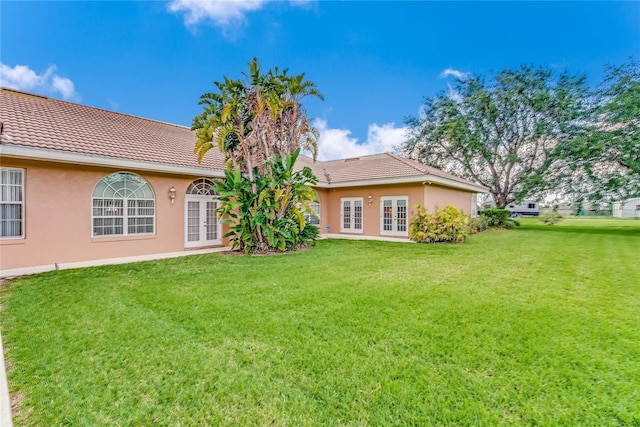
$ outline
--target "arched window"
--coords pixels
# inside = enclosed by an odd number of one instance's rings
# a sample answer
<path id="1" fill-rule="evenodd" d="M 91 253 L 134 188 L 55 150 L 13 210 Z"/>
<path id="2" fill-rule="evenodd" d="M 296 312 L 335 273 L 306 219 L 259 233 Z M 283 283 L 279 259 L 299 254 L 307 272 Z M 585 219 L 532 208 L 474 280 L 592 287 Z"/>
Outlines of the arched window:
<path id="1" fill-rule="evenodd" d="M 155 198 L 153 190 L 146 180 L 134 174 L 122 172 L 118 172 L 102 178 L 95 186 L 92 196 L 92 220 L 93 236 L 101 236 L 153 234 L 155 222 Z"/>
<path id="2" fill-rule="evenodd" d="M 316 198 L 317 202 L 308 202 L 309 206 L 312 211 L 312 214 L 305 212 L 305 221 L 312 225 L 319 226 L 320 224 L 320 218 L 321 208 L 319 203 L 320 199 L 316 192 Z"/>
<path id="3" fill-rule="evenodd" d="M 210 179 L 201 178 L 194 181 L 190 184 L 187 190 L 187 194 L 192 195 L 203 195 L 216 196 L 217 194 L 213 188 L 212 189 L 213 183 Z"/>

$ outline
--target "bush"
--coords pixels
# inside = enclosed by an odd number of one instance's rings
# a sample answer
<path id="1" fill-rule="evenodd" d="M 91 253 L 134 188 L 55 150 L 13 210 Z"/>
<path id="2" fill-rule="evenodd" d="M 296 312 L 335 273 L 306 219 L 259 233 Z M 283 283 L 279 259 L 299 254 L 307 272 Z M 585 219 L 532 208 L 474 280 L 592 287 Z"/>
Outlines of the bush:
<path id="1" fill-rule="evenodd" d="M 433 214 L 429 214 L 424 206 L 418 205 L 416 208 L 416 212 L 410 222 L 410 228 L 409 235 L 412 240 L 421 243 L 426 243 L 449 242 L 460 243 L 465 241 L 469 234 L 469 228 L 468 217 L 464 215 L 461 211 L 452 206 L 446 206 L 443 210 L 438 210 Z"/>
<path id="2" fill-rule="evenodd" d="M 510 227 L 506 224 L 513 221 L 509 218 L 511 213 L 512 212 L 506 209 L 494 208 L 490 208 L 482 211 L 480 215 L 486 218 L 487 222 L 487 226 L 491 228 Z M 511 223 L 510 225 L 512 226 L 515 224 Z"/>
<path id="3" fill-rule="evenodd" d="M 229 230 L 224 237 L 229 237 L 232 243 L 232 248 L 248 253 L 276 252 L 292 251 L 304 246 L 312 246 L 319 235 L 318 228 L 306 222 L 305 215 L 311 213 L 309 202 L 315 200 L 316 194 L 312 187 L 318 181 L 309 167 L 296 171 L 294 165 L 300 151 L 299 149 L 292 155 L 288 155 L 284 158 L 278 155 L 266 163 L 266 175 L 261 175 L 256 172 L 254 180 L 250 180 L 238 169 L 225 171 L 225 179 L 214 180 L 215 189 L 222 203 L 216 212 L 222 217 L 221 222 L 229 224 Z"/>
<path id="4" fill-rule="evenodd" d="M 549 225 L 553 225 L 561 221 L 563 218 L 559 213 L 557 207 L 554 207 L 552 210 L 547 212 L 540 216 L 540 220 L 546 224 Z"/>
<path id="5" fill-rule="evenodd" d="M 508 218 L 505 222 L 503 226 L 507 229 L 511 229 L 517 226 L 520 226 L 520 222 L 515 219 L 511 218 Z"/>
<path id="6" fill-rule="evenodd" d="M 468 224 L 468 230 L 469 234 L 475 234 L 484 231 L 488 228 L 488 219 L 484 216 L 477 216 L 469 219 Z"/>

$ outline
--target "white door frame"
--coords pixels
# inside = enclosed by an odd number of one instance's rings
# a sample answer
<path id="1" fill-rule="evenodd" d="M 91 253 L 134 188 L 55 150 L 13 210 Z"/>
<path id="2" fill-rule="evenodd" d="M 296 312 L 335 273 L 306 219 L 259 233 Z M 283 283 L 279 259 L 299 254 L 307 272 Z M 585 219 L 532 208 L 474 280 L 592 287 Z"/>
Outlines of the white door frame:
<path id="1" fill-rule="evenodd" d="M 340 231 L 344 233 L 357 233 L 362 234 L 364 227 L 364 202 L 362 197 L 348 197 L 344 198 L 341 198 L 340 207 Z M 348 205 L 347 215 L 345 215 L 345 205 Z M 344 217 L 348 216 L 348 218 Z"/>
<path id="2" fill-rule="evenodd" d="M 219 204 L 219 201 L 210 195 L 199 195 L 185 194 L 184 224 L 185 230 L 184 229 L 185 248 L 190 248 L 220 245 L 222 244 L 222 230 L 220 222 L 215 211 Z M 193 213 L 195 216 L 190 217 L 189 207 L 191 203 L 198 207 Z M 209 214 L 209 222 L 213 219 L 214 224 L 207 223 L 207 214 Z"/>
<path id="3" fill-rule="evenodd" d="M 393 236 L 408 236 L 408 230 L 409 226 L 408 221 L 408 196 L 382 196 L 380 199 L 380 235 Z M 386 205 L 392 209 L 389 211 L 385 211 L 385 201 L 390 203 Z"/>

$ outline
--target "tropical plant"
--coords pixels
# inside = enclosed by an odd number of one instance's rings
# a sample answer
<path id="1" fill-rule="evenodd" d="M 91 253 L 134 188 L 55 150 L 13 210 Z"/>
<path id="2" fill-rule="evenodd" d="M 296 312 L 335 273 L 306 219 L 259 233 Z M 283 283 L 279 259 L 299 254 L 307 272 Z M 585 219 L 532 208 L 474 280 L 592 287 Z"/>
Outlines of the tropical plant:
<path id="1" fill-rule="evenodd" d="M 256 175 L 253 180 L 247 179 L 238 168 L 232 171 L 226 170 L 224 179 L 214 180 L 214 186 L 222 205 L 218 208 L 222 223 L 229 224 L 229 231 L 224 235 L 231 239 L 233 249 L 238 249 L 245 253 L 294 250 L 302 246 L 310 246 L 319 235 L 317 227 L 305 221 L 305 212 L 312 212 L 308 202 L 316 201 L 316 193 L 310 186 L 318 183 L 310 168 L 305 167 L 301 170 L 294 169 L 300 149 L 284 158 L 278 155 L 273 159 L 268 160 L 265 166 L 266 175 Z"/>
<path id="2" fill-rule="evenodd" d="M 323 97 L 312 82 L 304 80 L 304 73 L 289 77 L 287 68 L 281 72 L 276 68 L 261 74 L 257 58 L 248 64 L 249 72 L 245 79 L 232 80 L 225 76 L 223 82 L 214 82 L 219 92 L 202 94 L 200 102 L 204 111 L 194 119 L 192 129 L 196 131 L 197 141 L 194 150 L 200 161 L 210 149 L 216 148 L 225 154 L 227 169 L 224 179 L 215 180 L 215 184 L 221 203 L 218 211 L 224 223 L 229 223 L 229 231 L 224 237 L 230 237 L 234 247 L 246 253 L 260 251 L 286 251 L 310 244 L 318 235 L 318 229 L 305 222 L 304 215 L 313 213 L 308 203 L 316 200 L 316 194 L 310 186 L 318 182 L 308 166 L 296 172 L 295 163 L 302 149 L 309 151 L 316 158 L 318 131 L 311 126 L 302 106 L 301 99 L 306 96 Z"/>
<path id="3" fill-rule="evenodd" d="M 317 155 L 318 131 L 310 124 L 300 100 L 306 96 L 323 97 L 312 82 L 304 80 L 305 73 L 289 77 L 287 68 L 281 72 L 277 67 L 262 74 L 256 57 L 252 62 L 248 63 L 249 73 L 244 79 L 231 80 L 225 76 L 223 82 L 214 82 L 219 92 L 202 94 L 199 104 L 203 106 L 203 112 L 194 118 L 192 129 L 196 131 L 197 139 L 195 150 L 200 161 L 208 151 L 216 146 L 226 157 L 229 169 L 238 168 L 252 181 L 255 173 L 265 176 L 267 160 L 279 155 L 283 158 L 293 153 L 299 148 L 309 151 L 315 159 Z"/>
<path id="4" fill-rule="evenodd" d="M 459 209 L 449 205 L 442 209 L 436 209 L 435 214 L 430 214 L 424 206 L 418 205 L 414 214 L 410 222 L 410 228 L 409 233 L 410 239 L 419 243 L 431 243 L 446 242 L 461 243 L 465 241 L 469 234 L 469 221 L 467 216 L 462 213 Z"/>
<path id="5" fill-rule="evenodd" d="M 488 221 L 486 216 L 479 215 L 479 216 L 469 218 L 469 234 L 474 234 L 485 231 L 489 228 Z"/>

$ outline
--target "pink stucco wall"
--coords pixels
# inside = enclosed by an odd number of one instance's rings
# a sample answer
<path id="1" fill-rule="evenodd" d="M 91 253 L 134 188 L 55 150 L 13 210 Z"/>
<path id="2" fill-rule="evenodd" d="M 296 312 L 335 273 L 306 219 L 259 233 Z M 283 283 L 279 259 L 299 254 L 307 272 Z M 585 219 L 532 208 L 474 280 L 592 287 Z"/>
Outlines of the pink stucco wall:
<path id="1" fill-rule="evenodd" d="M 25 239 L 0 239 L 0 270 L 63 263 L 182 251 L 184 247 L 184 197 L 189 184 L 198 176 L 191 177 L 157 174 L 127 170 L 144 178 L 150 185 L 155 193 L 156 207 L 155 234 L 123 237 L 92 237 L 91 207 L 91 197 L 95 184 L 105 176 L 122 170 L 115 169 L 3 159 L 2 167 L 25 168 Z M 173 205 L 168 196 L 168 190 L 173 186 L 177 191 L 177 197 Z"/>
<path id="2" fill-rule="evenodd" d="M 442 208 L 448 205 L 454 206 L 460 209 L 466 214 L 471 214 L 472 197 L 473 193 L 453 189 L 436 185 L 425 185 L 420 183 L 413 184 L 391 185 L 329 189 L 319 192 L 322 213 L 321 224 L 321 233 L 326 232 L 325 226 L 329 226 L 329 233 L 341 233 L 341 199 L 348 197 L 362 197 L 364 202 L 363 229 L 362 235 L 371 236 L 380 236 L 380 218 L 381 214 L 380 203 L 381 197 L 398 196 L 408 196 L 409 219 L 413 216 L 417 205 L 424 205 L 430 212 L 434 212 L 436 208 Z M 372 198 L 372 202 L 370 207 L 367 199 L 370 194 Z"/>
<path id="3" fill-rule="evenodd" d="M 190 183 L 200 176 L 185 176 L 56 163 L 3 158 L 2 167 L 25 168 L 25 239 L 0 239 L 0 270 L 7 270 L 56 264 L 184 251 L 184 212 L 185 194 Z M 147 181 L 155 193 L 156 221 L 154 234 L 122 237 L 92 237 L 91 196 L 96 183 L 105 176 L 120 171 L 137 174 Z M 341 209 L 341 199 L 345 197 L 363 197 L 363 235 L 380 236 L 380 198 L 387 196 L 408 196 L 410 219 L 418 203 L 424 205 L 432 212 L 449 204 L 460 208 L 467 214 L 471 213 L 472 194 L 435 185 L 416 184 L 411 184 L 329 189 L 317 188 L 321 206 L 320 232 L 340 233 Z M 167 194 L 171 187 L 176 187 L 176 201 L 172 204 Z M 370 194 L 373 200 L 369 207 L 368 198 Z"/>
<path id="4" fill-rule="evenodd" d="M 472 193 L 440 186 L 433 184 L 424 185 L 424 200 L 423 204 L 431 214 L 437 209 L 441 209 L 449 205 L 453 206 L 459 209 L 466 215 L 471 215 L 476 207 L 471 205 L 476 200 L 472 197 L 474 193 Z"/>

